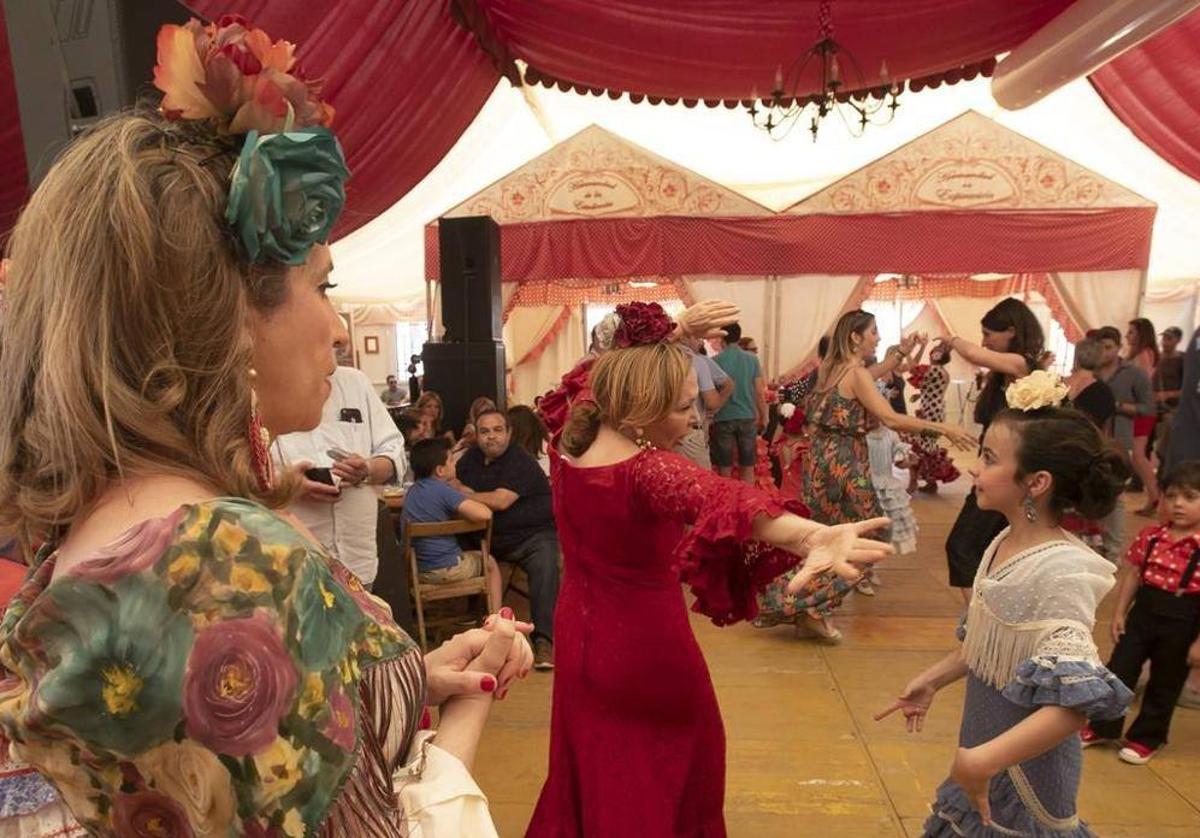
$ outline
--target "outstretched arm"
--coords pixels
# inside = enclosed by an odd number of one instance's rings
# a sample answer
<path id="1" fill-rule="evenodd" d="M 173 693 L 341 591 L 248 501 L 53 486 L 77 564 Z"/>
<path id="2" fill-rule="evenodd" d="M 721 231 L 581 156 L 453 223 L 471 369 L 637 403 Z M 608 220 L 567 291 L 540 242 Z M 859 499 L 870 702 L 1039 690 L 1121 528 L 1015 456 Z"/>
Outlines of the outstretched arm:
<path id="1" fill-rule="evenodd" d="M 863 537 L 868 533 L 888 525 L 888 519 L 882 518 L 830 527 L 786 511 L 780 498 L 733 480 L 722 478 L 672 453 L 654 451 L 640 457 L 634 475 L 634 488 L 638 502 L 655 514 L 692 526 L 700 523 L 706 508 L 723 507 L 733 501 L 733 515 L 745 527 L 743 539 L 769 544 L 806 559 L 804 569 L 788 586 L 793 592 L 799 590 L 808 578 L 819 573 L 832 572 L 849 579 L 860 580 L 863 566 L 886 558 L 894 553 L 890 545 Z"/>
<path id="2" fill-rule="evenodd" d="M 851 371 L 854 397 L 863 404 L 867 411 L 889 428 L 901 432 L 915 433 L 930 432 L 946 437 L 952 444 L 964 450 L 969 450 L 975 446 L 975 439 L 962 429 L 942 423 L 935 423 L 896 412 L 876 388 L 874 382 L 866 371 L 859 368 Z"/>
<path id="3" fill-rule="evenodd" d="M 1031 371 L 1025 357 L 1016 353 L 1003 353 L 990 350 L 959 337 L 955 336 L 950 338 L 938 338 L 938 346 L 944 350 L 947 347 L 960 355 L 971 364 L 1014 377 L 1023 377 Z"/>
<path id="4" fill-rule="evenodd" d="M 873 717 L 877 722 L 900 710 L 905 717 L 907 728 L 910 733 L 919 732 L 923 729 L 923 723 L 936 693 L 944 687 L 964 677 L 968 670 L 959 648 L 955 650 L 910 681 L 893 704 Z"/>

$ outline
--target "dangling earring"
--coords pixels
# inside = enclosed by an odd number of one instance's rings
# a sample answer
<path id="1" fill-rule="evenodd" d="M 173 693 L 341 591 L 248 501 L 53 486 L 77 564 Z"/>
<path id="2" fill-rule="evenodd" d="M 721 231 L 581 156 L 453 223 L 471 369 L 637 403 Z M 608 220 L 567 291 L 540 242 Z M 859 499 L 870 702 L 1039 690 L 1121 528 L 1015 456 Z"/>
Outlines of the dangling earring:
<path id="1" fill-rule="evenodd" d="M 640 428 L 635 428 L 635 443 L 641 449 L 646 450 L 653 448 L 653 444 L 644 436 L 644 429 Z"/>
<path id="2" fill-rule="evenodd" d="M 257 378 L 257 371 L 251 367 L 248 373 L 251 384 L 251 411 L 248 430 L 248 440 L 251 453 L 252 463 L 260 488 L 264 491 L 270 490 L 274 484 L 273 463 L 270 454 L 270 433 L 262 423 L 261 414 L 258 407 L 258 397 L 254 384 Z"/>
<path id="3" fill-rule="evenodd" d="M 1023 510 L 1026 520 L 1031 523 L 1037 522 L 1038 514 L 1031 494 L 1027 494 L 1024 499 L 1023 504 Z"/>

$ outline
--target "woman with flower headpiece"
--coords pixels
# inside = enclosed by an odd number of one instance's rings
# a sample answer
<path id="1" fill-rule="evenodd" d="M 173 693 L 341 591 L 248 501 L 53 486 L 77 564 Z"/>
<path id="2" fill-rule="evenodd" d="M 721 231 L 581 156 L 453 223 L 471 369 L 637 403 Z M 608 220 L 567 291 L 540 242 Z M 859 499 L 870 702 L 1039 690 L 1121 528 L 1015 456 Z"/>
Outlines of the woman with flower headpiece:
<path id="1" fill-rule="evenodd" d="M 672 340 L 689 335 L 702 336 L 736 317 L 736 308 L 711 302 L 686 312 L 676 327 L 657 304 L 621 305 L 612 347 L 571 374 L 549 402 L 555 511 L 564 559 L 564 576 L 555 618 L 556 664 L 548 776 L 527 834 L 531 836 L 724 836 L 724 732 L 711 680 L 687 617 L 680 581 L 688 585 L 696 599 L 692 609 L 723 625 L 754 617 L 756 589 L 803 559 L 796 586 L 804 585 L 812 574 L 827 572 L 858 580 L 863 566 L 891 554 L 889 547 L 860 537 L 886 518 L 829 528 L 805 519 L 802 505 L 699 468 L 672 450 L 691 426 L 699 386 L 687 353 Z"/>
<path id="2" fill-rule="evenodd" d="M 1006 298 L 987 311 L 980 321 L 982 337 L 980 345 L 959 337 L 939 338 L 934 351 L 953 351 L 966 361 L 987 371 L 975 405 L 973 418 L 981 427 L 980 444 L 992 420 L 1005 406 L 1005 391 L 1010 384 L 1036 370 L 1045 359 L 1043 330 L 1035 315 L 1023 302 L 1015 298 Z M 946 547 L 950 587 L 958 588 L 964 602 L 968 601 L 976 571 L 985 549 L 1005 525 L 1003 517 L 995 511 L 980 509 L 973 488 L 968 494 L 947 538 Z"/>
<path id="3" fill-rule="evenodd" d="M 920 732 L 937 692 L 958 680 L 967 680 L 958 746 L 950 774 L 938 789 L 923 835 L 938 838 L 1025 836 L 1032 838 L 1087 838 L 1094 835 L 1078 816 L 1076 800 L 1082 769 L 1081 731 L 1088 719 L 1120 719 L 1133 698 L 1131 691 L 1101 663 L 1093 638 L 1096 608 L 1114 583 L 1114 567 L 1060 527 L 1065 510 L 1074 508 L 1087 517 L 1102 518 L 1115 507 L 1128 472 L 1123 457 L 1082 412 L 1060 406 L 1068 390 L 1052 373 L 1036 371 L 1006 387 L 1006 407 L 994 413 L 985 433 L 979 462 L 971 469 L 979 508 L 1001 514 L 1007 525 L 988 547 L 977 570 L 971 600 L 957 634 L 962 646 L 912 680 L 890 706 L 875 716 L 876 722 L 900 710 L 910 734 Z"/>
<path id="4" fill-rule="evenodd" d="M 327 295 L 332 264 L 326 241 L 344 202 L 345 162 L 329 125 L 334 113 L 296 71 L 292 47 L 233 16 L 209 25 L 166 26 L 159 33 L 155 83 L 164 93 L 160 109 L 117 114 L 99 122 L 64 151 L 33 195 L 12 234 L 0 376 L 17 388 L 0 407 L 0 528 L 46 544 L 0 625 L 0 723 L 12 757 L 38 768 L 91 835 L 398 835 L 434 822 L 450 834 L 495 835 L 484 800 L 468 771 L 493 696 L 533 662 L 521 625 L 499 617 L 423 656 L 379 601 L 282 510 L 298 480 L 270 474 L 268 436 L 314 428 L 329 394 L 335 346 L 347 338 Z M 425 705 L 441 708 L 438 730 L 419 732 Z"/>

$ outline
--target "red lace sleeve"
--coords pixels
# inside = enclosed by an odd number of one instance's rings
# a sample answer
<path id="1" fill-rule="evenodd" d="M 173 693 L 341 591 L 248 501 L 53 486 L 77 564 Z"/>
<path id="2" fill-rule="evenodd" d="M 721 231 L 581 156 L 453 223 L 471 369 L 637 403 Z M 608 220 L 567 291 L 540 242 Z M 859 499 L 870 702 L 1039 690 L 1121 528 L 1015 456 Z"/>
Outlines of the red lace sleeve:
<path id="1" fill-rule="evenodd" d="M 657 514 L 688 524 L 690 528 L 675 550 L 675 564 L 682 580 L 689 586 L 696 599 L 692 609 L 711 618 L 716 625 L 725 625 L 757 616 L 756 592 L 801 561 L 795 554 L 751 540 L 754 519 L 763 514 L 774 518 L 787 512 L 807 517 L 809 511 L 801 502 L 705 471 L 677 454 L 654 450 L 638 456 L 633 465 L 633 488 L 635 499 Z"/>

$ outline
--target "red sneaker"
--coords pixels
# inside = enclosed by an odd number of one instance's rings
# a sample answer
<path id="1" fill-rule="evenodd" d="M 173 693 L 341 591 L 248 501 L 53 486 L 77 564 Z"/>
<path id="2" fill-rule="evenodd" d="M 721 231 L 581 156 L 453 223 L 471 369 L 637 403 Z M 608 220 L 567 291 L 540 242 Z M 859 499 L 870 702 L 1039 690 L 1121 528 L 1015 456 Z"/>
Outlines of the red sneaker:
<path id="1" fill-rule="evenodd" d="M 1086 725 L 1080 732 L 1080 736 L 1083 748 L 1087 748 L 1096 745 L 1105 744 L 1115 740 L 1102 738 L 1097 735 L 1090 725 Z"/>
<path id="2" fill-rule="evenodd" d="M 1141 743 L 1130 740 L 1120 750 L 1118 755 L 1121 760 L 1127 763 L 1137 765 L 1142 765 L 1148 762 L 1157 752 L 1160 748 L 1151 748 Z"/>

